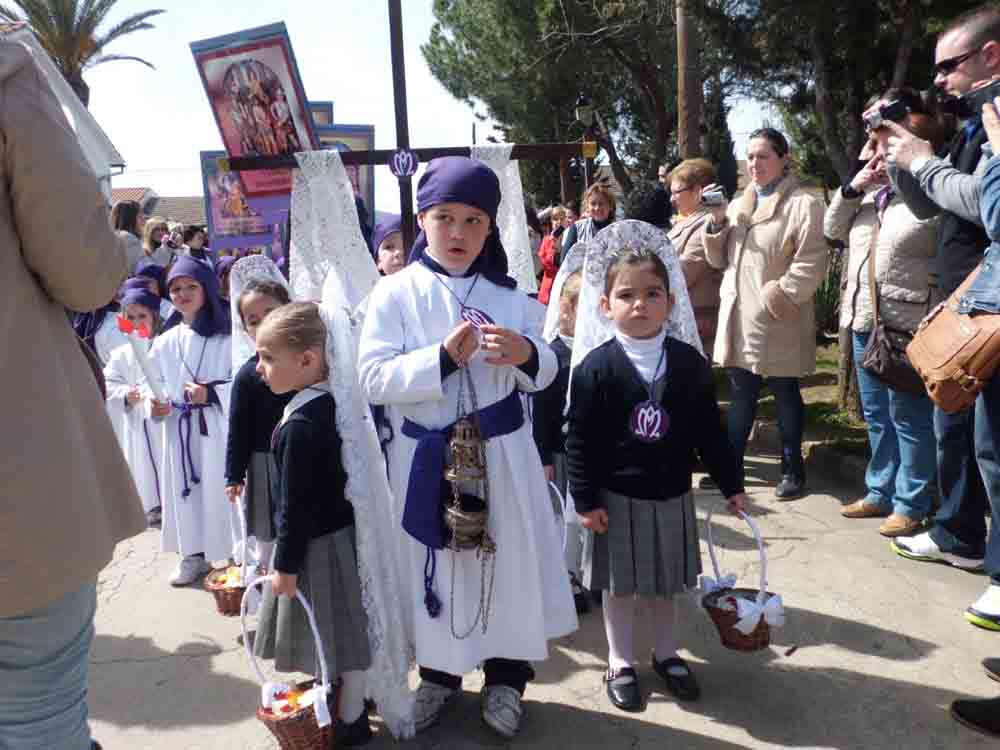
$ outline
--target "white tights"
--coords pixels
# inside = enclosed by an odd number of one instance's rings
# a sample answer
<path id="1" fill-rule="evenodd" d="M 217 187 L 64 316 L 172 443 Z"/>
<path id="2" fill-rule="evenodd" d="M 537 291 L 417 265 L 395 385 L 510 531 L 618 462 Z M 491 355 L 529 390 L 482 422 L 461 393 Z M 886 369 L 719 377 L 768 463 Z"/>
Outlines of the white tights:
<path id="1" fill-rule="evenodd" d="M 344 672 L 340 675 L 342 682 L 338 711 L 338 717 L 347 724 L 355 722 L 361 715 L 365 708 L 364 701 L 366 684 L 365 679 L 365 672 L 361 670 Z"/>
<path id="2" fill-rule="evenodd" d="M 634 649 L 634 630 L 636 609 L 641 600 L 652 612 L 656 640 L 655 653 L 658 662 L 676 656 L 677 644 L 674 633 L 676 612 L 673 598 L 659 598 L 637 597 L 631 595 L 617 596 L 606 590 L 603 593 L 603 615 L 609 650 L 609 666 L 615 670 L 636 664 Z"/>

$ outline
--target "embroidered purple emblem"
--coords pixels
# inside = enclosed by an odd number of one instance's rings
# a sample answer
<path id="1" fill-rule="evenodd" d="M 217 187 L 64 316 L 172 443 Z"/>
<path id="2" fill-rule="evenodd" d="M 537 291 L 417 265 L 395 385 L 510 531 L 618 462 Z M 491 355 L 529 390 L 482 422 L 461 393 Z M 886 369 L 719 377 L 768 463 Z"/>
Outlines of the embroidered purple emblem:
<path id="1" fill-rule="evenodd" d="M 493 325 L 494 321 L 484 312 L 476 308 L 470 307 L 463 307 L 461 311 L 461 318 L 470 323 L 477 329 L 481 328 L 485 325 Z"/>
<path id="2" fill-rule="evenodd" d="M 633 434 L 641 441 L 647 443 L 654 443 L 663 438 L 669 427 L 669 416 L 666 412 L 657 402 L 647 401 L 639 404 L 634 408 L 630 417 L 630 428 Z"/>

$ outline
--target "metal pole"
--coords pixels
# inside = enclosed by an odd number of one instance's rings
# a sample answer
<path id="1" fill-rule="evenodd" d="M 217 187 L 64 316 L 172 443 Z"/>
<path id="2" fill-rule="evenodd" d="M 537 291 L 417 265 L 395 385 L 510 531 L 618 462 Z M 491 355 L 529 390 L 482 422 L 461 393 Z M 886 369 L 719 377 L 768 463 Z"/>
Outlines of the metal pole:
<path id="1" fill-rule="evenodd" d="M 402 31 L 401 0 L 388 0 L 391 43 L 391 54 L 393 78 L 397 148 L 409 150 L 410 146 L 409 138 L 403 38 Z M 400 200 L 400 208 L 402 219 L 402 231 L 404 243 L 407 248 L 412 247 L 416 233 L 411 178 L 399 178 Z"/>

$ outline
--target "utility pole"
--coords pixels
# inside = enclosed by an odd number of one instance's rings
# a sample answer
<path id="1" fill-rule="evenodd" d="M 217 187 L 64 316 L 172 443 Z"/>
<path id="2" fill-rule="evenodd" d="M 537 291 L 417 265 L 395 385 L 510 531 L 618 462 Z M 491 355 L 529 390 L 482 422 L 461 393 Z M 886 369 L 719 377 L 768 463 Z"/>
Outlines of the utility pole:
<path id="1" fill-rule="evenodd" d="M 691 0 L 676 0 L 676 10 L 678 90 L 678 145 L 681 158 L 693 158 L 702 154 L 700 130 L 702 116 L 703 94 L 700 65 L 700 55 L 701 41 L 696 19 L 689 10 Z"/>

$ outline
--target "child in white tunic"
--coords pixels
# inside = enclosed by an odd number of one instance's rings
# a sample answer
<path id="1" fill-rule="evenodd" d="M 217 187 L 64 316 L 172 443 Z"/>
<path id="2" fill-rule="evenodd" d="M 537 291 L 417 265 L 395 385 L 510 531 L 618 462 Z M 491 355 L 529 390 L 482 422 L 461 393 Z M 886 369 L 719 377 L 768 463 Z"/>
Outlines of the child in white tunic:
<path id="1" fill-rule="evenodd" d="M 182 257 L 173 265 L 167 280 L 171 300 L 177 311 L 167 325 L 167 329 L 154 343 L 149 353 L 162 378 L 161 383 L 170 403 L 151 402 L 151 415 L 163 420 L 164 460 L 161 474 L 163 506 L 162 549 L 184 555 L 169 580 L 172 585 L 188 585 L 210 569 L 208 561 L 228 559 L 241 536 L 238 515 L 224 495 L 224 470 L 232 362 L 229 316 L 218 297 L 217 279 L 209 266 L 193 258 Z"/>
<path id="2" fill-rule="evenodd" d="M 520 728 L 522 691 L 534 675 L 529 661 L 548 658 L 548 641 L 576 630 L 577 619 L 553 521 L 546 482 L 519 394 L 544 389 L 556 375 L 556 357 L 545 341 L 531 333 L 538 328 L 537 304 L 514 287 L 494 219 L 501 198 L 498 178 L 486 165 L 463 156 L 432 160 L 421 180 L 417 192 L 420 232 L 407 268 L 381 280 L 372 293 L 360 341 L 359 372 L 365 394 L 372 404 L 390 404 L 402 419 L 402 429 L 388 447 L 389 474 L 394 493 L 405 500 L 399 540 L 410 559 L 413 638 L 421 676 L 415 719 L 417 732 L 432 725 L 460 691 L 461 676 L 483 663 L 485 673 L 482 706 L 483 719 L 496 732 L 510 738 Z M 475 550 L 444 550 L 442 513 L 446 487 L 442 486 L 445 446 L 457 417 L 477 411 L 485 446 L 489 498 L 487 532 L 496 545 L 492 598 L 482 588 L 487 574 Z"/>
<path id="3" fill-rule="evenodd" d="M 142 403 L 147 391 L 146 379 L 131 344 L 127 343 L 114 350 L 104 368 L 107 391 L 106 407 L 121 448 L 131 470 L 150 525 L 160 524 L 161 510 L 159 479 L 159 463 L 162 458 L 160 432 L 148 419 Z M 143 328 L 150 334 L 141 341 L 141 346 L 148 350 L 162 324 L 159 314 L 160 297 L 143 289 L 133 289 L 126 292 L 121 299 L 121 316 L 138 329 Z"/>

